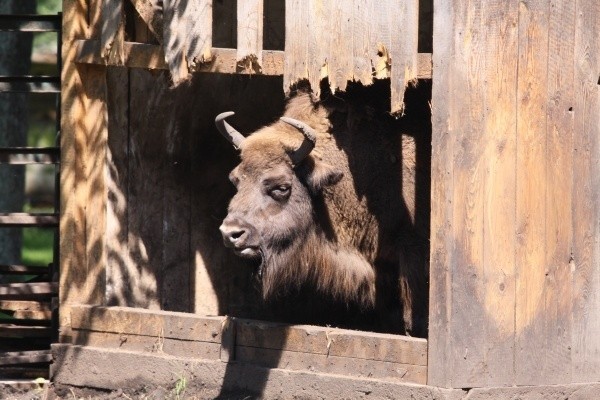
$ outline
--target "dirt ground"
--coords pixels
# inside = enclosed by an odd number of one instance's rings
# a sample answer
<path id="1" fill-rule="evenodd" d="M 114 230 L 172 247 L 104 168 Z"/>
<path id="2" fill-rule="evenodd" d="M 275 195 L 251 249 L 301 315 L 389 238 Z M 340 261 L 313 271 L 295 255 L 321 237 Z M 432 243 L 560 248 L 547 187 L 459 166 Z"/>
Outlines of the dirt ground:
<path id="1" fill-rule="evenodd" d="M 49 384 L 42 388 L 30 389 L 18 389 L 5 386 L 0 389 L 0 400 L 93 400 L 97 399 L 118 400 L 124 399 L 131 400 L 199 400 L 209 399 L 230 400 L 253 400 L 258 398 L 256 396 L 240 393 L 226 393 L 217 395 L 201 387 L 187 387 L 179 391 L 175 388 L 165 388 L 161 387 L 135 390 L 130 390 L 104 391 L 87 388 L 81 388 Z"/>

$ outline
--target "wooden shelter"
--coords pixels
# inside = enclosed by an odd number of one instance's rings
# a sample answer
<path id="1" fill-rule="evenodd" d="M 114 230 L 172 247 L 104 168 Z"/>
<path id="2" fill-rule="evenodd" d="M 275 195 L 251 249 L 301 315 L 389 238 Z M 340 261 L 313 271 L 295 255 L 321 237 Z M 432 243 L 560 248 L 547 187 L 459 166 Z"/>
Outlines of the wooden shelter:
<path id="1" fill-rule="evenodd" d="M 594 0 L 470 1 L 433 0 L 433 15 L 427 1 L 241 0 L 237 2 L 202 0 L 165 0 L 162 8 L 153 0 L 64 1 L 61 244 L 61 341 L 55 377 L 65 383 L 102 382 L 77 378 L 68 372 L 81 366 L 69 351 L 76 345 L 102 347 L 114 353 L 125 336 L 135 352 L 154 347 L 156 336 L 178 356 L 183 345 L 197 346 L 195 356 L 227 363 L 224 374 L 232 373 L 238 361 L 262 366 L 381 379 L 395 383 L 408 381 L 446 388 L 547 385 L 598 382 L 600 378 L 600 146 L 600 3 Z M 210 140 L 214 115 L 230 107 L 254 118 L 236 121 L 247 132 L 277 117 L 283 106 L 283 95 L 293 83 L 306 78 L 315 90 L 324 76 L 334 90 L 344 90 L 349 80 L 370 84 L 374 78 L 391 79 L 391 112 L 402 112 L 405 87 L 417 79 L 432 79 L 431 250 L 429 340 L 365 333 L 337 332 L 344 338 L 332 343 L 329 328 L 290 327 L 226 318 L 231 314 L 263 319 L 270 317 L 258 309 L 243 262 L 221 249 L 215 232 L 228 194 L 218 188 L 235 161 L 226 144 Z M 427 37 L 426 23 L 433 23 L 432 53 L 419 53 L 419 37 Z M 170 313 L 159 310 L 192 312 L 197 315 Z"/>

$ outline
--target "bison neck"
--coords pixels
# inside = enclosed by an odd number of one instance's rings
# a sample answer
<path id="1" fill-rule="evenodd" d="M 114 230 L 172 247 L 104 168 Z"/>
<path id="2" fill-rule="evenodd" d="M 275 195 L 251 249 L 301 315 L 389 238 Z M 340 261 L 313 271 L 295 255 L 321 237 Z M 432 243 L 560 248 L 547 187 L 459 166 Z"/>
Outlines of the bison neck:
<path id="1" fill-rule="evenodd" d="M 268 297 L 292 287 L 298 289 L 303 286 L 308 285 L 318 291 L 332 296 L 336 299 L 348 303 L 354 303 L 366 308 L 373 308 L 375 301 L 375 273 L 371 264 L 365 257 L 351 247 L 339 246 L 328 239 L 325 233 L 315 229 L 307 235 L 306 240 L 297 243 L 285 249 L 273 252 L 268 258 L 263 261 L 263 295 Z"/>

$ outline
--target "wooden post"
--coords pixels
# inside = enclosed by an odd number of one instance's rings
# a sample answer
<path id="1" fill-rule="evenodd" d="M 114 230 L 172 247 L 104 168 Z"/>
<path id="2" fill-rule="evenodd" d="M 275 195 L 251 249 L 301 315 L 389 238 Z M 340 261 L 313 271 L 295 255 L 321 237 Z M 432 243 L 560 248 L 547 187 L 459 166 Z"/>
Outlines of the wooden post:
<path id="1" fill-rule="evenodd" d="M 88 12 L 92 18 L 98 15 L 98 4 L 79 0 L 63 1 L 62 86 L 61 156 L 61 166 L 60 277 L 60 333 L 62 338 L 70 336 L 69 308 L 74 304 L 103 304 L 105 280 L 104 226 L 105 222 L 104 167 L 107 120 L 106 116 L 104 67 L 92 66 L 79 66 L 75 64 L 76 50 L 75 41 L 89 37 L 91 27 L 98 26 L 94 19 L 87 21 Z M 97 29 L 90 34 L 98 34 Z"/>

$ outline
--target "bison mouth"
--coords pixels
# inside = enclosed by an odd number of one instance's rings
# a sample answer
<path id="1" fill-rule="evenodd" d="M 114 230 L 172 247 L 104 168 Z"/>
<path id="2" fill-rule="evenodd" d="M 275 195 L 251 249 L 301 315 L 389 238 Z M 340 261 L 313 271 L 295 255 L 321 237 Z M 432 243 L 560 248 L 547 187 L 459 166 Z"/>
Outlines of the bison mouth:
<path id="1" fill-rule="evenodd" d="M 251 259 L 255 259 L 262 258 L 262 253 L 259 247 L 251 246 L 247 246 L 249 247 L 234 247 L 233 250 L 236 255 L 241 257 L 244 258 Z"/>

